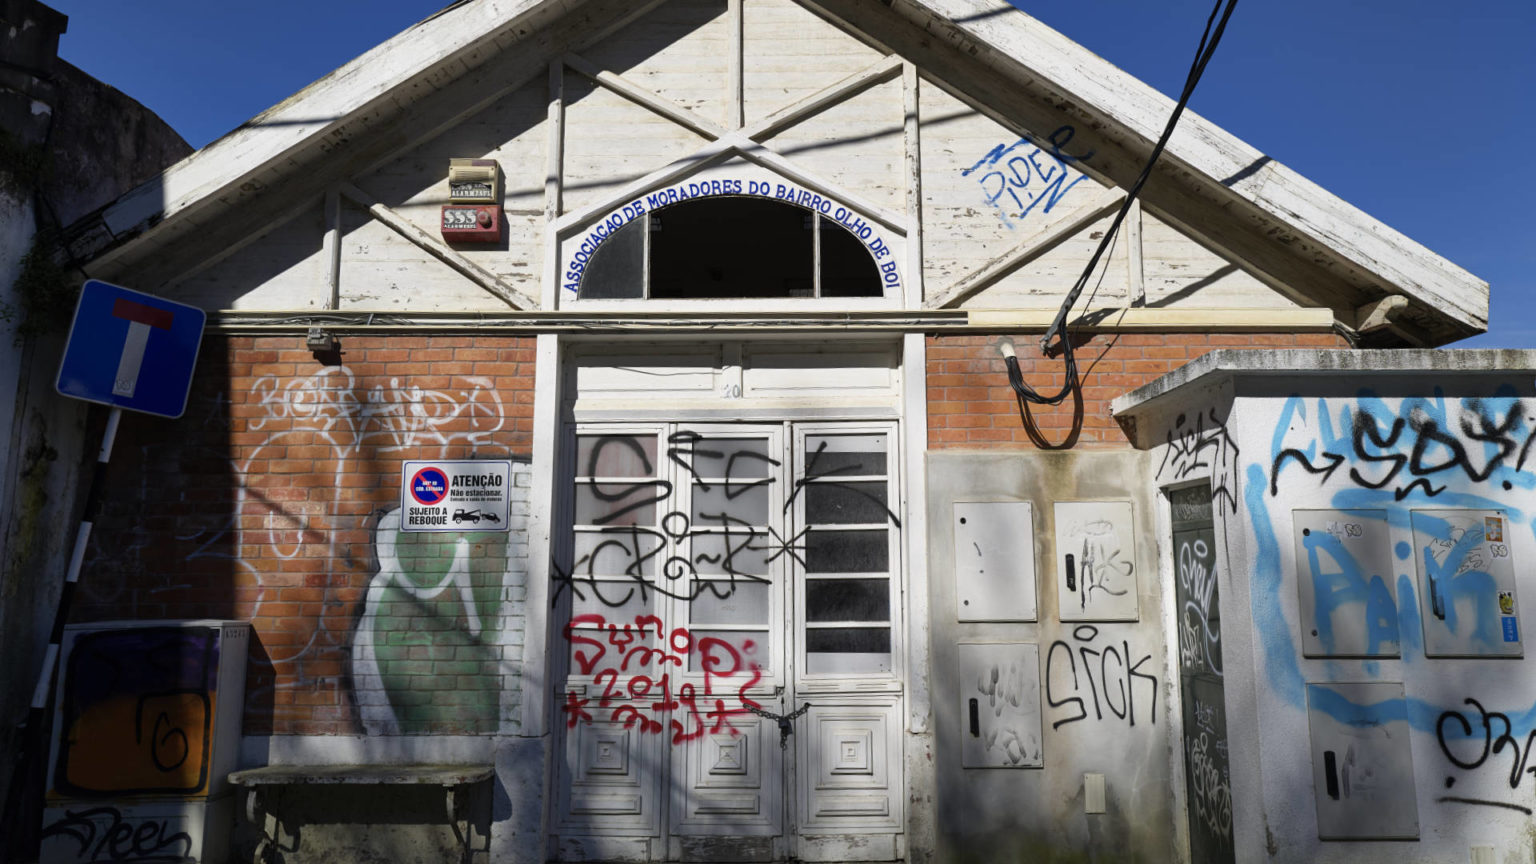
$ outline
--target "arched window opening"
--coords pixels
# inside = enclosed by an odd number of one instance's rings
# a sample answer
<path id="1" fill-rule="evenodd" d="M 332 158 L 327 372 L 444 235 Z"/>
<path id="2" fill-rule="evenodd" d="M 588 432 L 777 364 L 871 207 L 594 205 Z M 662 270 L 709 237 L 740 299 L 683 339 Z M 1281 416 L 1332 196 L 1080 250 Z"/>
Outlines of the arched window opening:
<path id="1" fill-rule="evenodd" d="M 778 201 L 728 196 L 686 201 L 653 211 L 647 219 L 634 219 L 609 236 L 593 255 L 584 272 L 578 296 L 582 299 L 682 299 L 882 297 L 882 283 L 874 259 L 861 241 L 843 226 L 814 212 Z"/>

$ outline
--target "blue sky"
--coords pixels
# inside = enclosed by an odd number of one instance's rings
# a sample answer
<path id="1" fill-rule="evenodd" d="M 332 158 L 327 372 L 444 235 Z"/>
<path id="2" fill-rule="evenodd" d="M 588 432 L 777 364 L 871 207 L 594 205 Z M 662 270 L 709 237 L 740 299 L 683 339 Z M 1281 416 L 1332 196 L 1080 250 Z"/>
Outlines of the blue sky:
<path id="1" fill-rule="evenodd" d="M 1536 1 L 1492 0 L 1476 4 L 1423 0 L 1248 0 L 1241 2 L 1191 104 L 1192 109 L 1397 230 L 1492 284 L 1491 332 L 1455 347 L 1536 347 L 1536 217 L 1528 200 L 1536 189 L 1536 165 L 1523 148 L 1536 134 Z M 439 2 L 332 0 L 196 3 L 185 0 L 52 0 L 71 19 L 60 49 L 61 56 L 154 109 L 194 145 L 201 146 L 444 5 Z M 1180 89 L 1210 5 L 1204 0 L 1076 0 L 1055 3 L 1013 0 L 1014 4 L 1170 96 Z"/>

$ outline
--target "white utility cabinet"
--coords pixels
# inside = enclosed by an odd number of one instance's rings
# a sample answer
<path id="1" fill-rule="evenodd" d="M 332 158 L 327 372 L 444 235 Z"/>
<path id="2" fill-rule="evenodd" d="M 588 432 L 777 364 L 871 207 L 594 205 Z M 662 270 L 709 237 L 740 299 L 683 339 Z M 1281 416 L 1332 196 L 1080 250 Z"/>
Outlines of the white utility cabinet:
<path id="1" fill-rule="evenodd" d="M 67 626 L 62 640 L 39 864 L 65 864 L 101 860 L 188 860 L 217 864 L 227 859 L 233 800 L 227 780 L 238 759 L 250 625 L 237 620 L 99 622 Z"/>

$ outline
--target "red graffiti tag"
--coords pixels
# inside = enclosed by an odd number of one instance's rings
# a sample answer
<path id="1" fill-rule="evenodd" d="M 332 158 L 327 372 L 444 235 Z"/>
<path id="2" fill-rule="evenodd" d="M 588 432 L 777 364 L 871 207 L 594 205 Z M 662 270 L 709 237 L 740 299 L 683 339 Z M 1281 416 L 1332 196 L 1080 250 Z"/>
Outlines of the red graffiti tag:
<path id="1" fill-rule="evenodd" d="M 670 726 L 673 744 L 681 744 L 709 734 L 740 734 L 732 720 L 762 706 L 746 694 L 763 679 L 761 665 L 749 658 L 757 649 L 751 640 L 738 646 L 715 636 L 697 636 L 682 627 L 667 630 L 660 617 L 638 614 L 632 622 L 620 624 L 594 613 L 574 616 L 562 632 L 572 647 L 573 672 L 592 678 L 599 695 L 584 697 L 569 691 L 562 707 L 568 728 L 595 722 L 594 715 L 607 712 L 606 721 L 647 734 L 661 734 Z M 686 671 L 689 655 L 697 655 L 696 665 L 703 675 L 702 688 L 687 680 L 674 686 L 673 673 Z"/>

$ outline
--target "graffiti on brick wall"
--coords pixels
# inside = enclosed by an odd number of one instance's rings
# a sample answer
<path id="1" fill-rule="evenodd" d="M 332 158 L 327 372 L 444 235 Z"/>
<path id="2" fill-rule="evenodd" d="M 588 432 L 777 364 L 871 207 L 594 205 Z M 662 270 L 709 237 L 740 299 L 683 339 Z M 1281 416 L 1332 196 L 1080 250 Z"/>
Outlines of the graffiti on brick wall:
<path id="1" fill-rule="evenodd" d="M 301 378 L 261 377 L 250 388 L 249 401 L 260 407 L 262 413 L 249 424 L 250 431 L 275 430 L 312 433 L 343 455 L 352 455 L 366 448 L 384 451 L 413 450 L 439 445 L 492 443 L 492 436 L 505 427 L 506 418 L 501 399 L 489 377 L 461 376 L 458 388 L 428 389 L 392 377 L 387 385 L 381 383 L 359 388 L 356 375 L 347 366 L 334 366 Z"/>
<path id="2" fill-rule="evenodd" d="M 502 666 L 499 632 L 503 580 L 509 566 L 509 534 L 502 532 L 420 533 L 402 531 L 398 508 L 380 515 L 372 543 L 378 564 L 356 621 L 351 650 L 352 692 L 363 727 L 370 734 L 416 734 L 446 723 L 467 731 L 492 732 L 498 728 Z"/>
<path id="3" fill-rule="evenodd" d="M 763 679 L 763 666 L 755 659 L 760 646 L 750 638 L 737 641 L 694 633 L 683 627 L 668 628 L 658 616 L 639 615 L 629 622 L 611 622 L 600 613 L 574 616 L 562 631 L 570 647 L 573 672 L 593 678 L 593 688 L 584 695 L 570 690 L 562 707 L 568 729 L 583 723 L 610 722 L 648 734 L 669 733 L 672 744 L 682 744 L 710 734 L 741 734 L 735 722 L 763 708 L 746 693 Z M 687 672 L 702 673 L 702 683 L 678 681 Z"/>
<path id="4" fill-rule="evenodd" d="M 399 622 L 389 611 L 434 606 L 416 595 L 432 567 L 449 567 L 454 558 L 452 541 L 438 555 L 406 556 L 390 588 L 368 588 L 383 600 L 382 614 L 364 616 L 365 590 L 352 585 L 353 573 L 369 568 L 367 546 L 348 535 L 380 527 L 370 505 L 380 480 L 370 473 L 394 468 L 393 459 L 442 457 L 452 448 L 504 455 L 511 420 L 491 377 L 454 375 L 444 387 L 421 387 L 408 378 L 369 379 L 344 366 L 326 367 L 306 376 L 260 376 L 243 394 L 220 394 L 206 413 L 210 422 L 229 423 L 237 456 L 229 461 L 236 494 L 230 504 L 210 509 L 206 516 L 190 513 L 177 540 L 192 545 L 187 560 L 222 559 L 234 567 L 241 614 L 267 629 L 261 641 L 277 672 L 275 683 L 251 686 L 251 699 L 276 690 L 348 690 L 351 634 L 359 622 Z M 446 628 L 460 637 L 441 636 L 439 646 L 401 645 L 401 653 L 416 649 L 418 663 L 447 662 L 442 655 L 463 649 L 466 682 L 494 677 L 483 673 L 470 645 L 448 646 L 450 638 L 469 640 L 468 629 Z M 390 705 L 366 704 L 383 698 L 376 689 L 353 693 L 370 728 L 393 728 L 380 714 L 404 696 L 398 685 L 386 683 L 384 690 L 396 694 Z M 505 573 L 506 549 L 498 545 L 472 566 Z M 482 631 L 496 629 L 494 610 L 480 611 Z M 302 614 L 302 627 L 260 623 L 290 618 Z M 375 681 L 394 682 L 387 661 Z M 285 596 L 285 591 L 305 595 L 299 604 Z M 409 697 L 440 706 L 443 699 Z M 493 592 L 488 574 L 482 591 Z M 480 707 L 464 713 L 478 718 Z"/>
<path id="5" fill-rule="evenodd" d="M 995 209 L 1000 220 L 1011 230 L 1037 209 L 1042 213 L 1049 213 L 1074 187 L 1088 178 L 1070 165 L 1094 157 L 1093 150 L 1070 156 L 1067 151 L 1076 132 L 1074 126 L 1064 125 L 1052 132 L 1042 147 L 1027 137 L 1010 143 L 999 143 L 969 167 L 961 171 L 961 177 L 975 177 L 986 203 Z"/>

